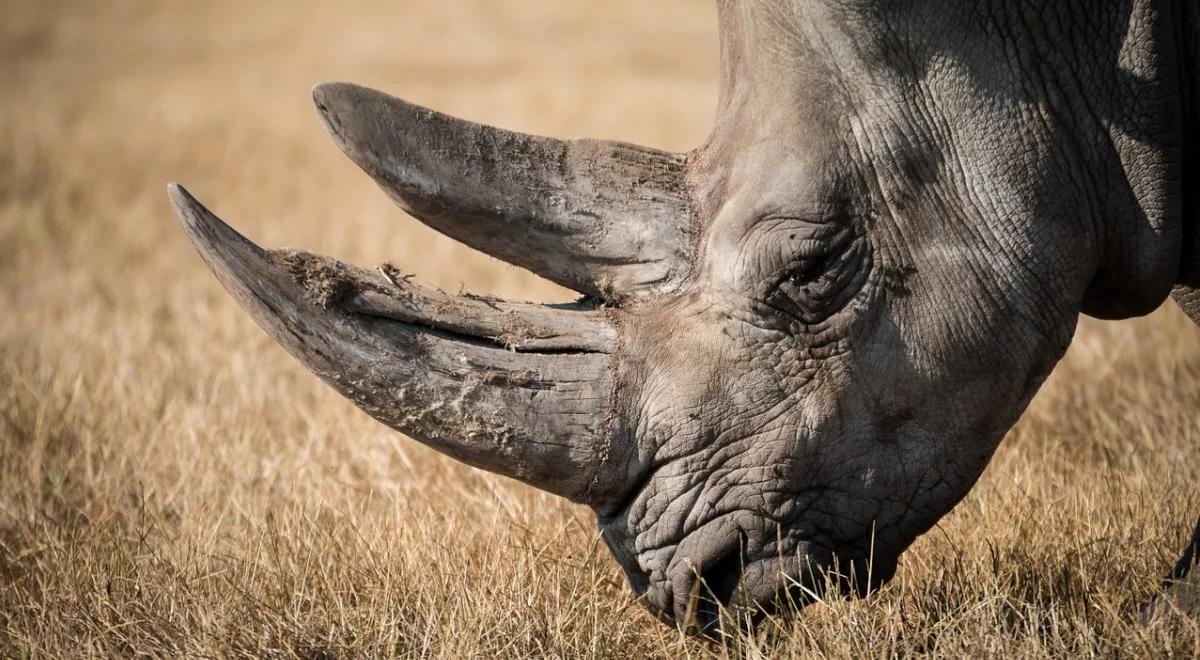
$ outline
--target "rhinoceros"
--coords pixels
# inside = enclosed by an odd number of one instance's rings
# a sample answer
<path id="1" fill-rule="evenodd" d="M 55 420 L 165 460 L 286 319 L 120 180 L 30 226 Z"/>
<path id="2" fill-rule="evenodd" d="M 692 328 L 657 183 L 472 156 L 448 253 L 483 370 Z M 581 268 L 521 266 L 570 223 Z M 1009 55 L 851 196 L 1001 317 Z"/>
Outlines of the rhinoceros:
<path id="1" fill-rule="evenodd" d="M 1080 314 L 1112 320 L 1148 314 L 1171 295 L 1200 323 L 1200 3 L 1189 0 L 977 0 L 718 0 L 722 81 L 716 123 L 706 144 L 684 154 L 609 141 L 531 136 L 464 121 L 349 83 L 320 84 L 312 93 L 319 116 L 336 143 L 408 214 L 450 237 L 582 294 L 571 304 L 535 304 L 448 293 L 418 285 L 393 267 L 364 269 L 299 250 L 263 250 L 224 223 L 176 184 L 169 194 L 194 245 L 229 293 L 287 351 L 375 419 L 462 462 L 516 479 L 592 508 L 604 540 L 644 606 L 667 623 L 710 632 L 725 612 L 766 612 L 835 589 L 867 593 L 893 576 L 900 553 L 962 499 L 1070 343 Z"/>

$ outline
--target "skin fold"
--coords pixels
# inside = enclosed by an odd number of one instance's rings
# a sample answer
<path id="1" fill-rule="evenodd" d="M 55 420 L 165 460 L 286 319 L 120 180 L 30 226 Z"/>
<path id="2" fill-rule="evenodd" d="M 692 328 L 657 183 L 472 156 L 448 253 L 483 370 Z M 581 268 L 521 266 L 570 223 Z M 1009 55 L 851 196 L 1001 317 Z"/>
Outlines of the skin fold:
<path id="1" fill-rule="evenodd" d="M 743 619 L 809 600 L 828 587 L 863 593 L 891 578 L 902 551 L 964 497 L 1071 340 L 1080 313 L 1114 320 L 1149 313 L 1171 294 L 1200 323 L 1200 247 L 1193 193 L 1200 9 L 1170 0 L 921 2 L 914 0 L 720 0 L 722 87 L 715 126 L 707 143 L 684 155 L 611 142 L 530 137 L 448 117 L 365 88 L 334 82 L 313 91 L 318 113 L 334 140 L 410 215 L 458 240 L 583 293 L 571 306 L 530 305 L 425 290 L 390 272 L 361 270 L 317 255 L 263 251 L 236 233 L 179 186 L 171 194 L 192 240 L 226 287 L 286 349 L 375 418 L 465 462 L 518 479 L 592 507 L 609 548 L 647 608 L 672 625 L 712 634 L 725 611 Z"/>

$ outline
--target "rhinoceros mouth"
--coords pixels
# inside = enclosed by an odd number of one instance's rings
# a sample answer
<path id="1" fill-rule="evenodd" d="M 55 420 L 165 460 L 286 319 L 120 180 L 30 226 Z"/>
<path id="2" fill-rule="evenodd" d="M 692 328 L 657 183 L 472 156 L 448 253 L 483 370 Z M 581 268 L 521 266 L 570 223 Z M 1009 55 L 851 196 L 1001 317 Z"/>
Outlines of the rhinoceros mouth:
<path id="1" fill-rule="evenodd" d="M 728 625 L 754 625 L 766 616 L 798 611 L 824 598 L 835 596 L 865 596 L 879 589 L 894 575 L 896 564 L 894 554 L 882 548 L 869 549 L 837 543 L 801 515 L 784 521 L 756 511 L 742 509 L 717 516 L 684 535 L 676 545 L 644 549 L 634 557 L 629 556 L 616 535 L 606 534 L 616 556 L 623 559 L 629 579 L 645 607 L 664 623 L 709 636 L 722 635 Z M 602 524 L 614 525 L 618 519 L 602 519 Z"/>
<path id="2" fill-rule="evenodd" d="M 894 575 L 895 561 L 872 558 L 844 558 L 822 545 L 806 542 L 790 553 L 758 558 L 742 556 L 736 551 L 715 558 L 702 570 L 696 570 L 683 600 L 676 594 L 676 607 L 672 610 L 656 611 L 657 615 L 666 622 L 710 636 L 726 632 L 729 625 L 753 627 L 766 617 L 800 610 L 831 596 L 867 596 L 882 587 Z"/>

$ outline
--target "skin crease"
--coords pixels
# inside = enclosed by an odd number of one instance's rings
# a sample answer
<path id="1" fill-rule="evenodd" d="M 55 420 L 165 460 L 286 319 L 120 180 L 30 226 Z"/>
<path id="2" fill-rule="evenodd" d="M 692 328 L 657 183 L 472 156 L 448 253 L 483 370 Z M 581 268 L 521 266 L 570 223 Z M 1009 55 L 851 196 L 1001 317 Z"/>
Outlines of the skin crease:
<path id="1" fill-rule="evenodd" d="M 962 498 L 1070 342 L 1080 310 L 1111 318 L 1148 312 L 1161 303 L 1174 283 L 1179 259 L 1179 116 L 1176 80 L 1161 67 L 1173 53 L 1166 3 L 1121 3 L 1102 12 L 1054 3 L 999 3 L 729 2 L 721 5 L 722 22 L 738 26 L 723 45 L 726 83 L 714 135 L 690 160 L 692 183 L 705 230 L 696 251 L 697 270 L 685 294 L 617 313 L 623 345 L 619 370 L 619 432 L 634 440 L 629 481 L 641 485 L 619 508 L 599 513 L 605 539 L 650 609 L 671 623 L 713 626 L 716 608 L 688 602 L 696 580 L 731 608 L 770 609 L 796 583 L 815 589 L 806 566 L 838 567 L 859 590 L 889 578 L 900 553 Z M 855 253 L 808 288 L 779 292 L 790 273 L 848 251 Z M 1096 54 L 1066 56 L 1082 44 Z"/>
<path id="2" fill-rule="evenodd" d="M 422 309 L 405 286 L 311 256 L 262 252 L 215 218 L 180 187 L 171 193 L 193 241 L 230 292 L 285 347 L 376 418 L 452 456 L 593 506 L 605 541 L 644 604 L 664 621 L 693 631 L 714 632 L 722 607 L 749 616 L 808 599 L 826 585 L 862 593 L 892 577 L 902 551 L 964 497 L 1070 342 L 1080 313 L 1117 319 L 1151 312 L 1172 292 L 1194 319 L 1200 319 L 1200 244 L 1183 183 L 1195 178 L 1184 142 L 1195 134 L 1193 91 L 1199 9 L 1167 0 L 922 2 L 917 0 L 720 0 L 722 84 L 716 124 L 707 143 L 684 157 L 598 141 L 572 142 L 523 136 L 450 118 L 357 86 L 334 82 L 313 91 L 318 110 L 335 141 L 411 215 L 447 234 L 589 295 L 575 311 L 611 332 L 603 347 L 521 353 L 455 309 Z M 546 341 L 562 337 L 525 335 L 527 324 L 511 327 L 515 339 Z M 527 312 L 540 319 L 560 311 L 548 306 Z M 382 303 L 365 314 L 363 291 Z M 490 302 L 473 298 L 456 303 L 470 310 Z"/>

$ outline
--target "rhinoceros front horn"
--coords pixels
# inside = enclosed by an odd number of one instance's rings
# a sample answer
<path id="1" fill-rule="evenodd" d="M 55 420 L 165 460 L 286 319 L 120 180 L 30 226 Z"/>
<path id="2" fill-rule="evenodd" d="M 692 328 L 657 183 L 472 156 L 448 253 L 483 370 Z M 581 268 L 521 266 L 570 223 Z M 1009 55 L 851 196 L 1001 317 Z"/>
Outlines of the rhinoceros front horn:
<path id="1" fill-rule="evenodd" d="M 618 472 L 612 465 L 622 457 L 606 425 L 612 387 L 609 354 L 616 336 L 602 311 L 583 305 L 548 306 L 508 303 L 470 296 L 455 296 L 418 286 L 386 269 L 371 273 L 331 259 L 299 251 L 261 249 L 216 217 L 179 185 L 171 185 L 170 196 L 195 247 L 227 290 L 273 338 L 326 382 L 378 420 L 460 461 L 517 479 L 579 502 L 602 505 Z"/>

